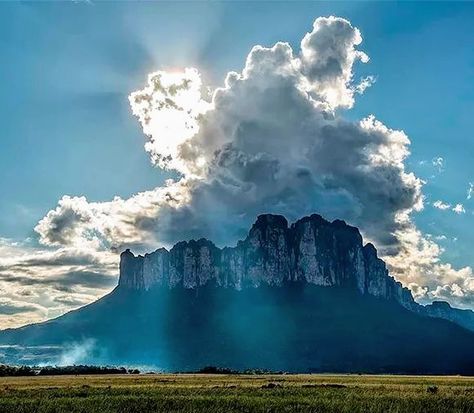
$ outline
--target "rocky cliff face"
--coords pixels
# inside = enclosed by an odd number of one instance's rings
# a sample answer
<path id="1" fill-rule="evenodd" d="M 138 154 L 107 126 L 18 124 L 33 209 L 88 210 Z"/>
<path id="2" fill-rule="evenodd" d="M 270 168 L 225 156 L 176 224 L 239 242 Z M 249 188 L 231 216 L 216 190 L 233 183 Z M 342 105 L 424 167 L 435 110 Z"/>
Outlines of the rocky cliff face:
<path id="1" fill-rule="evenodd" d="M 415 309 L 420 306 L 415 303 L 409 290 L 389 276 L 384 262 L 378 258 L 375 247 L 371 244 L 363 245 L 363 241 L 358 229 L 338 220 L 329 222 L 318 215 L 313 215 L 300 219 L 289 227 L 287 220 L 282 216 L 268 214 L 259 216 L 245 240 L 238 242 L 237 246 L 220 249 L 206 239 L 179 242 L 168 251 L 162 248 L 144 256 L 135 256 L 129 249 L 121 254 L 119 286 L 139 290 L 162 286 L 172 288 L 180 286 L 188 289 L 197 288 L 211 282 L 222 287 L 240 289 L 251 287 L 257 287 L 262 284 L 280 286 L 286 282 L 302 281 L 320 286 L 337 286 L 357 289 L 360 293 L 397 301 L 406 308 Z"/>

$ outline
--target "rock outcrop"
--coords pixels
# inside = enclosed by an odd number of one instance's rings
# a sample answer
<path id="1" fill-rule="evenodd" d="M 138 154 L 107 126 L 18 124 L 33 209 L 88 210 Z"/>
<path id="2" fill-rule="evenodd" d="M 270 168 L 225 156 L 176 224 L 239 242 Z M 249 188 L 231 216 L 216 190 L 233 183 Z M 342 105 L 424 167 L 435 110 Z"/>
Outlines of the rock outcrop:
<path id="1" fill-rule="evenodd" d="M 187 289 L 197 288 L 212 282 L 221 287 L 240 289 L 259 286 L 263 284 L 279 286 L 287 282 L 305 282 L 320 286 L 335 286 L 357 289 L 359 293 L 396 301 L 406 308 L 417 311 L 420 306 L 415 303 L 409 290 L 389 276 L 385 263 L 378 257 L 375 247 L 371 244 L 364 245 L 358 229 L 338 220 L 330 222 L 317 215 L 302 218 L 290 226 L 283 216 L 266 214 L 258 217 L 245 240 L 238 242 L 237 246 L 220 249 L 211 242 L 205 239 L 178 242 L 170 251 L 162 248 L 143 256 L 135 256 L 129 249 L 121 254 L 119 286 L 137 290 L 147 290 L 157 287 L 173 288 L 180 286 Z"/>

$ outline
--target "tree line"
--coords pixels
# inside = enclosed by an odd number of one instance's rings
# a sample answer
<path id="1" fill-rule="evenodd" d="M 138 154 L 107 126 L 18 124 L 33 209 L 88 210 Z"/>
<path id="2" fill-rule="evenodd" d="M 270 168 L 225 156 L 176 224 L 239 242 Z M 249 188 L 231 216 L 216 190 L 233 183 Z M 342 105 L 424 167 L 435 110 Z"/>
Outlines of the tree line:
<path id="1" fill-rule="evenodd" d="M 124 367 L 92 366 L 87 365 L 59 366 L 45 366 L 41 367 L 35 366 L 20 366 L 0 365 L 0 377 L 5 377 L 9 376 L 13 377 L 26 376 L 62 375 L 79 375 L 102 374 L 138 374 L 141 372 L 137 369 L 128 369 Z"/>

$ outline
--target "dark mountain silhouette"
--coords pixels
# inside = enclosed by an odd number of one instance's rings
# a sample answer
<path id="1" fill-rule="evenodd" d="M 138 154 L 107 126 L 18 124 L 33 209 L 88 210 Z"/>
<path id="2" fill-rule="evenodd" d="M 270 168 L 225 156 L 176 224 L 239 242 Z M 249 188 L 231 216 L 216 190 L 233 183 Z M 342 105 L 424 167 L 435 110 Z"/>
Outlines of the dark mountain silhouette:
<path id="1" fill-rule="evenodd" d="M 97 302 L 50 321 L 0 332 L 0 342 L 5 347 L 20 344 L 26 348 L 58 348 L 91 343 L 85 363 L 149 365 L 171 371 L 195 370 L 207 365 L 236 369 L 257 368 L 297 372 L 344 372 L 474 374 L 474 332 L 444 319 L 449 310 L 437 313 L 415 303 L 409 291 L 391 277 L 371 244 L 364 245 L 359 231 L 341 221 L 328 222 L 318 215 L 303 218 L 290 226 L 283 216 L 263 215 L 258 217 L 248 236 L 235 247 L 220 249 L 206 239 L 178 243 L 169 252 L 164 248 L 137 258 L 128 250 L 121 255 L 119 286 Z M 23 362 L 21 351 L 9 356 Z"/>

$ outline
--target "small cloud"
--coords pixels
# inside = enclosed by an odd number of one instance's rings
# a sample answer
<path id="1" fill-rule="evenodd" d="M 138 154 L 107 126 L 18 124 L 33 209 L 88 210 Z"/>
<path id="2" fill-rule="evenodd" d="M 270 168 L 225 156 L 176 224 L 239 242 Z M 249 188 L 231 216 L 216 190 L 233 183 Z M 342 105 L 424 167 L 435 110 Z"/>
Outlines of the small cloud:
<path id="1" fill-rule="evenodd" d="M 444 167 L 445 161 L 443 157 L 438 156 L 438 157 L 433 158 L 431 162 L 432 164 L 438 171 L 440 173 L 444 171 Z"/>
<path id="2" fill-rule="evenodd" d="M 442 241 L 447 239 L 446 235 L 438 235 L 440 236 L 435 236 L 434 239 L 438 241 Z"/>
<path id="3" fill-rule="evenodd" d="M 470 182 L 469 185 L 467 192 L 467 198 L 465 199 L 470 200 L 474 195 L 474 183 L 472 182 Z"/>
<path id="4" fill-rule="evenodd" d="M 466 211 L 463 205 L 459 203 L 455 205 L 456 206 L 452 208 L 452 211 L 456 213 L 457 214 L 461 214 L 466 212 Z"/>
<path id="5" fill-rule="evenodd" d="M 364 78 L 361 78 L 360 82 L 355 86 L 355 92 L 359 94 L 363 94 L 367 88 L 371 87 L 376 81 L 376 77 L 372 75 L 370 75 Z"/>
<path id="6" fill-rule="evenodd" d="M 434 207 L 441 210 L 447 210 L 451 208 L 451 205 L 440 200 L 438 200 L 433 203 L 433 205 Z"/>
<path id="7" fill-rule="evenodd" d="M 430 173 L 429 179 L 434 179 L 445 170 L 445 160 L 442 156 L 438 156 L 431 159 L 432 160 L 423 159 L 418 161 L 417 164 L 421 167 L 423 167 L 426 171 Z"/>

